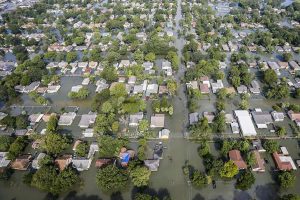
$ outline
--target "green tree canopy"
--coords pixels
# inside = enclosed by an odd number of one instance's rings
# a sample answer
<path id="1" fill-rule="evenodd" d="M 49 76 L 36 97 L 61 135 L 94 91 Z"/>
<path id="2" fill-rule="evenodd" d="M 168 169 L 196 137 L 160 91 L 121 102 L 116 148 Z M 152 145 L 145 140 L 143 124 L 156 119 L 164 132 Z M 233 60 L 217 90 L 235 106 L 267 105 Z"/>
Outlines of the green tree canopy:
<path id="1" fill-rule="evenodd" d="M 251 188 L 251 187 L 255 182 L 255 178 L 253 174 L 249 171 L 244 171 L 237 180 L 235 187 L 238 189 L 243 190 L 247 190 Z"/>
<path id="2" fill-rule="evenodd" d="M 263 146 L 268 153 L 273 153 L 279 150 L 279 143 L 277 141 L 273 140 L 266 140 L 263 144 Z"/>
<path id="3" fill-rule="evenodd" d="M 99 188 L 104 191 L 117 191 L 125 188 L 127 185 L 129 181 L 129 178 L 128 173 L 126 170 L 120 169 L 113 165 L 109 165 L 99 170 L 96 177 L 96 181 Z"/>
<path id="4" fill-rule="evenodd" d="M 138 167 L 140 166 L 133 168 L 130 172 L 130 177 L 132 181 L 133 185 L 139 187 L 146 186 L 148 185 L 151 173 L 151 172 L 148 168 L 144 167 Z"/>
<path id="5" fill-rule="evenodd" d="M 278 176 L 278 180 L 279 184 L 282 189 L 287 189 L 294 186 L 296 181 L 296 177 L 294 173 L 292 172 L 287 171 L 280 173 Z"/>
<path id="6" fill-rule="evenodd" d="M 67 138 L 64 136 L 60 134 L 56 133 L 47 133 L 43 138 L 43 142 L 41 146 L 47 153 L 52 154 L 58 154 L 60 153 L 69 146 L 69 142 Z"/>
<path id="7" fill-rule="evenodd" d="M 31 185 L 43 191 L 49 192 L 53 194 L 59 194 L 66 191 L 71 190 L 80 180 L 77 174 L 72 170 L 68 168 L 61 172 L 56 171 L 56 169 L 52 166 L 43 166 L 32 176 Z"/>
<path id="8" fill-rule="evenodd" d="M 220 172 L 220 176 L 223 178 L 232 178 L 236 175 L 238 174 L 239 170 L 238 168 L 233 161 L 229 160 L 231 161 L 226 162 L 222 168 L 221 168 Z"/>

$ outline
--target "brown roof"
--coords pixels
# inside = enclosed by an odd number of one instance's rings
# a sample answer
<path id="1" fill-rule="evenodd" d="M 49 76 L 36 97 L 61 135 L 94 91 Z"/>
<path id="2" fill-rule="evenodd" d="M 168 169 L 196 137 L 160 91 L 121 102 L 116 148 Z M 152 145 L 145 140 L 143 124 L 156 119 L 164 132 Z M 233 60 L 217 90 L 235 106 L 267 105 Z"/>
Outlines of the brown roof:
<path id="1" fill-rule="evenodd" d="M 168 91 L 167 86 L 162 86 L 164 85 L 160 86 L 159 87 L 159 94 L 163 94 L 168 93 Z"/>
<path id="2" fill-rule="evenodd" d="M 99 168 L 112 162 L 112 159 L 107 159 L 103 158 L 105 159 L 100 159 L 96 160 L 95 167 Z"/>
<path id="3" fill-rule="evenodd" d="M 60 171 L 62 171 L 71 163 L 72 159 L 72 155 L 64 155 L 60 157 L 55 160 L 55 163 L 58 167 Z"/>
<path id="4" fill-rule="evenodd" d="M 253 151 L 255 158 L 255 164 L 252 166 L 254 170 L 257 169 L 259 170 L 257 171 L 265 171 L 265 168 L 263 159 L 261 159 L 260 153 L 256 150 Z"/>
<path id="5" fill-rule="evenodd" d="M 200 85 L 200 89 L 201 93 L 209 93 L 210 92 L 209 87 L 207 84 L 200 84 L 199 87 Z"/>
<path id="6" fill-rule="evenodd" d="M 12 163 L 11 168 L 17 170 L 27 170 L 28 166 L 29 168 L 31 155 L 23 155 L 21 156 L 20 156 Z"/>
<path id="7" fill-rule="evenodd" d="M 204 76 L 200 77 L 200 79 L 201 82 L 205 81 L 209 81 L 209 77 L 207 76 Z"/>
<path id="8" fill-rule="evenodd" d="M 236 150 L 232 150 L 230 151 L 229 152 L 229 156 L 230 160 L 231 160 L 237 165 L 239 169 L 246 169 L 247 167 L 247 166 L 241 155 L 240 151 Z"/>
<path id="9" fill-rule="evenodd" d="M 274 154 L 273 152 L 273 157 L 275 162 L 278 169 L 281 170 L 285 171 L 287 170 L 291 170 L 293 169 L 291 163 L 289 162 L 282 162 L 280 158 L 280 153 L 279 155 L 276 151 Z"/>

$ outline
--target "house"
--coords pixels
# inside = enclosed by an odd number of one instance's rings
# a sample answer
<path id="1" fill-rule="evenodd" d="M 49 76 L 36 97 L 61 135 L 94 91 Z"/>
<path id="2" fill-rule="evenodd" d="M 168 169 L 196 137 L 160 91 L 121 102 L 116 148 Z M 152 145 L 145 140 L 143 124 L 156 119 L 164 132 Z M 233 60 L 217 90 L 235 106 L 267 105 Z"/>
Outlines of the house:
<path id="1" fill-rule="evenodd" d="M 167 86 L 163 85 L 160 85 L 159 88 L 159 93 L 158 91 L 159 95 L 168 94 L 169 91 Z"/>
<path id="2" fill-rule="evenodd" d="M 300 66 L 296 63 L 298 62 L 292 61 L 290 61 L 289 64 L 292 71 L 292 72 L 299 71 L 300 70 Z"/>
<path id="3" fill-rule="evenodd" d="M 92 161 L 91 159 L 81 158 L 73 158 L 72 163 L 72 167 L 77 169 L 79 171 L 84 171 L 89 169 Z"/>
<path id="4" fill-rule="evenodd" d="M 284 121 L 284 117 L 285 117 L 283 112 L 272 111 L 271 114 L 275 122 Z"/>
<path id="5" fill-rule="evenodd" d="M 200 82 L 203 84 L 209 85 L 208 86 L 210 89 L 210 84 L 209 77 L 207 76 L 202 76 L 201 78 L 200 76 Z"/>
<path id="6" fill-rule="evenodd" d="M 264 160 L 261 157 L 259 151 L 255 150 L 251 152 L 254 154 L 255 161 L 253 165 L 251 166 L 252 170 L 252 171 L 261 172 L 265 172 Z"/>
<path id="7" fill-rule="evenodd" d="M 98 80 L 96 83 L 97 89 L 96 87 L 96 92 L 99 93 L 103 90 L 108 88 L 109 86 L 106 82 L 105 80 L 101 79 L 102 80 Z"/>
<path id="8" fill-rule="evenodd" d="M 30 125 L 34 125 L 34 124 L 39 122 L 42 118 L 44 115 L 45 114 L 31 114 L 28 118 L 29 122 L 30 120 Z"/>
<path id="9" fill-rule="evenodd" d="M 241 155 L 241 154 L 239 150 L 232 150 L 230 151 L 229 152 L 229 156 L 230 160 L 232 160 L 239 169 L 239 170 L 243 169 L 247 169 L 247 166 Z"/>
<path id="10" fill-rule="evenodd" d="M 215 114 L 212 112 L 203 112 L 203 117 L 207 118 L 208 122 L 208 123 L 212 123 L 215 117 Z"/>
<path id="11" fill-rule="evenodd" d="M 213 93 L 215 93 L 220 89 L 224 88 L 224 86 L 222 80 L 217 80 L 217 82 L 215 83 L 211 83 L 211 85 Z"/>
<path id="12" fill-rule="evenodd" d="M 55 159 L 55 163 L 58 167 L 60 171 L 62 171 L 69 166 L 69 165 L 72 161 L 72 155 L 65 155 L 67 154 L 63 155 Z"/>
<path id="13" fill-rule="evenodd" d="M 198 82 L 196 81 L 191 81 L 186 84 L 188 89 L 189 88 L 190 88 L 194 90 L 198 90 L 199 89 L 198 86 Z"/>
<path id="14" fill-rule="evenodd" d="M 130 65 L 130 61 L 128 60 L 121 60 L 118 66 L 118 68 L 125 67 L 129 67 Z"/>
<path id="15" fill-rule="evenodd" d="M 135 84 L 137 78 L 135 77 L 137 76 L 130 76 L 128 79 L 128 84 L 132 84 L 131 85 Z"/>
<path id="16" fill-rule="evenodd" d="M 82 90 L 83 86 L 81 85 L 75 85 L 77 86 L 72 86 L 71 91 L 72 92 L 78 93 L 81 88 Z"/>
<path id="17" fill-rule="evenodd" d="M 147 85 L 146 96 L 150 96 L 152 94 L 157 94 L 158 92 L 158 84 L 149 84 Z"/>
<path id="18" fill-rule="evenodd" d="M 78 125 L 81 128 L 87 128 L 91 125 L 94 124 L 97 116 L 97 114 L 92 112 L 87 113 L 89 114 L 83 114 L 81 117 L 80 121 Z"/>
<path id="19" fill-rule="evenodd" d="M 8 167 L 9 163 L 10 165 L 11 160 L 8 160 L 8 156 L 7 158 L 8 152 L 0 152 L 0 168 L 4 168 Z"/>
<path id="20" fill-rule="evenodd" d="M 172 67 L 171 62 L 167 61 L 162 61 L 162 70 L 164 70 L 167 76 L 171 76 L 172 74 Z"/>
<path id="21" fill-rule="evenodd" d="M 207 84 L 200 83 L 199 86 L 201 93 L 202 94 L 209 94 L 210 92 L 209 85 Z"/>
<path id="22" fill-rule="evenodd" d="M 246 94 L 248 91 L 247 87 L 244 85 L 239 85 L 241 86 L 237 87 L 237 92 L 240 94 Z"/>
<path id="23" fill-rule="evenodd" d="M 90 79 L 88 78 L 84 78 L 82 82 L 82 85 L 88 85 L 90 81 Z"/>
<path id="24" fill-rule="evenodd" d="M 189 116 L 189 124 L 191 125 L 196 124 L 199 120 L 199 113 L 195 112 L 196 113 L 190 113 Z"/>
<path id="25" fill-rule="evenodd" d="M 99 151 L 99 147 L 97 143 L 98 142 L 92 142 L 89 149 L 88 156 L 89 160 L 90 158 L 91 160 L 94 155 L 96 151 L 97 153 Z"/>
<path id="26" fill-rule="evenodd" d="M 114 161 L 112 159 L 106 158 L 100 158 L 102 159 L 97 159 L 95 163 L 95 167 L 98 168 L 100 168 L 107 165 L 112 163 Z"/>
<path id="27" fill-rule="evenodd" d="M 255 139 L 257 140 L 253 140 L 252 143 L 252 149 L 257 150 L 259 152 L 266 152 L 266 151 L 263 147 L 260 139 Z"/>
<path id="28" fill-rule="evenodd" d="M 28 130 L 29 129 L 18 129 L 14 131 L 14 134 L 17 136 L 23 136 L 27 134 Z"/>
<path id="29" fill-rule="evenodd" d="M 59 85 L 49 85 L 47 91 L 47 93 L 54 93 L 58 92 L 58 90 L 62 87 Z"/>
<path id="30" fill-rule="evenodd" d="M 143 32 L 138 32 L 140 33 L 136 33 L 136 35 L 137 39 L 141 40 L 146 41 L 147 37 L 147 34 Z"/>
<path id="31" fill-rule="evenodd" d="M 39 87 L 40 83 L 39 81 L 35 81 L 37 82 L 33 82 L 29 85 L 24 87 L 23 92 L 25 93 L 29 93 L 33 91 L 34 91 Z"/>
<path id="32" fill-rule="evenodd" d="M 131 93 L 136 94 L 140 94 L 144 93 L 144 92 L 143 88 L 144 90 L 143 85 L 134 85 L 133 90 L 133 92 Z"/>
<path id="33" fill-rule="evenodd" d="M 129 126 L 138 126 L 140 121 L 142 120 L 144 116 L 143 113 L 144 112 L 137 112 L 139 113 L 131 114 L 129 117 Z"/>
<path id="34" fill-rule="evenodd" d="M 8 114 L 1 112 L 0 113 L 0 121 L 8 115 Z"/>
<path id="35" fill-rule="evenodd" d="M 171 130 L 165 129 L 161 129 L 163 130 L 159 131 L 159 139 L 169 139 L 170 131 Z"/>
<path id="36" fill-rule="evenodd" d="M 239 126 L 237 122 L 232 122 L 231 124 L 230 122 L 231 129 L 233 134 L 238 134 L 239 132 Z"/>
<path id="37" fill-rule="evenodd" d="M 156 114 L 153 116 L 151 116 L 151 120 L 150 127 L 153 128 L 162 128 L 164 127 L 165 115 L 163 114 Z"/>
<path id="38" fill-rule="evenodd" d="M 145 71 L 148 71 L 152 69 L 154 65 L 152 62 L 144 62 L 143 65 Z"/>
<path id="39" fill-rule="evenodd" d="M 144 164 L 151 172 L 158 171 L 158 169 L 160 161 L 159 159 L 153 159 L 149 160 L 144 160 Z"/>
<path id="40" fill-rule="evenodd" d="M 254 121 L 257 127 L 257 128 L 261 129 L 265 128 L 269 128 L 266 126 L 270 124 L 274 122 L 273 121 L 271 114 L 269 112 L 255 111 L 251 113 Z"/>
<path id="41" fill-rule="evenodd" d="M 238 120 L 239 126 L 243 135 L 246 136 L 255 136 L 257 133 L 255 129 L 254 125 L 251 119 L 251 117 L 248 110 L 235 110 L 234 113 Z"/>
<path id="42" fill-rule="evenodd" d="M 62 126 L 63 125 L 67 126 L 71 125 L 76 116 L 76 113 L 74 112 L 70 112 L 66 113 L 63 113 L 60 117 L 58 123 L 58 125 Z"/>
<path id="43" fill-rule="evenodd" d="M 280 154 L 276 152 L 275 152 L 271 155 L 273 155 L 273 158 L 275 162 L 277 168 L 282 171 L 286 171 L 295 170 L 297 169 L 292 158 L 290 156 L 286 156 L 282 154 Z"/>
<path id="44" fill-rule="evenodd" d="M 259 83 L 255 80 L 252 80 L 251 83 L 250 92 L 254 94 L 260 94 L 261 90 L 260 92 L 260 87 Z"/>
<path id="45" fill-rule="evenodd" d="M 288 110 L 288 115 L 290 119 L 296 123 L 296 125 L 300 127 L 300 113 L 294 113 L 291 109 L 289 112 Z"/>
<path id="46" fill-rule="evenodd" d="M 92 128 L 87 128 L 89 129 L 85 129 L 82 133 L 84 137 L 93 137 L 94 133 L 94 129 Z"/>
<path id="47" fill-rule="evenodd" d="M 39 169 L 41 167 L 39 163 L 40 163 L 40 161 L 47 155 L 44 153 L 39 153 L 37 157 L 32 161 L 32 168 L 37 169 Z"/>
<path id="48" fill-rule="evenodd" d="M 22 155 L 16 158 L 15 161 L 12 162 L 11 167 L 12 169 L 25 171 L 26 170 L 27 170 L 30 164 L 31 160 L 31 155 L 29 154 L 25 155 Z"/>

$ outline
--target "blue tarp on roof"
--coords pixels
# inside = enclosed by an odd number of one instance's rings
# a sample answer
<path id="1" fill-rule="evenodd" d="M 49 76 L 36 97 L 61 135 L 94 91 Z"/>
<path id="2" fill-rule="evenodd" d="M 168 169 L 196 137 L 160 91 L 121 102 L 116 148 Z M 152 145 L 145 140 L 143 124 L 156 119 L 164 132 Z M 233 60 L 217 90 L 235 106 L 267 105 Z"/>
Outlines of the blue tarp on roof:
<path id="1" fill-rule="evenodd" d="M 121 162 L 124 163 L 128 163 L 130 158 L 130 157 L 129 153 L 123 153 Z"/>

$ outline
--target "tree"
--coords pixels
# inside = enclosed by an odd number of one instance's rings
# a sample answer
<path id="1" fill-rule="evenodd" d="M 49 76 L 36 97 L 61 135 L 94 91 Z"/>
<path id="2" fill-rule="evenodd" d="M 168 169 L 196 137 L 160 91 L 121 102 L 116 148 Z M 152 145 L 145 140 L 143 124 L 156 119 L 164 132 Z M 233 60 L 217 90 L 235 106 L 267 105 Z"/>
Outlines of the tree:
<path id="1" fill-rule="evenodd" d="M 199 156 L 203 157 L 210 153 L 209 143 L 206 141 L 202 140 L 200 143 L 200 146 L 198 148 L 198 152 Z"/>
<path id="2" fill-rule="evenodd" d="M 192 137 L 198 139 L 205 139 L 209 138 L 212 131 L 210 126 L 206 117 L 202 117 L 204 118 L 200 119 L 198 123 L 194 125 L 191 126 L 190 131 Z"/>
<path id="3" fill-rule="evenodd" d="M 277 126 L 277 131 L 276 132 L 279 137 L 282 137 L 286 135 L 287 133 L 285 128 L 280 126 L 278 128 Z"/>
<path id="4" fill-rule="evenodd" d="M 115 68 L 113 67 L 104 67 L 103 71 L 101 72 L 100 77 L 104 79 L 108 82 L 110 83 L 116 81 L 118 77 L 118 75 Z"/>
<path id="5" fill-rule="evenodd" d="M 118 83 L 114 85 L 110 90 L 110 95 L 115 97 L 117 98 L 121 97 L 125 97 L 127 94 L 127 93 L 126 89 L 125 84 L 121 83 Z"/>
<path id="6" fill-rule="evenodd" d="M 243 172 L 242 173 L 238 179 L 237 178 L 236 186 L 235 184 L 236 189 L 245 190 L 247 190 L 251 188 L 251 187 L 255 182 L 255 178 L 253 174 L 249 171 L 248 170 Z"/>
<path id="7" fill-rule="evenodd" d="M 284 61 L 287 62 L 291 61 L 293 59 L 293 55 L 290 53 L 283 53 L 282 56 Z"/>
<path id="8" fill-rule="evenodd" d="M 99 146 L 103 147 L 99 149 L 99 155 L 102 157 L 113 157 L 117 154 L 118 154 L 122 146 L 127 146 L 128 141 L 124 139 L 118 138 L 114 138 L 110 136 L 106 135 L 102 135 L 104 136 L 99 137 L 98 144 L 99 142 Z"/>
<path id="9" fill-rule="evenodd" d="M 67 138 L 66 137 L 61 135 L 57 133 L 47 133 L 43 138 L 43 142 L 41 146 L 48 154 L 58 154 L 60 153 L 69 146 L 69 142 Z"/>
<path id="10" fill-rule="evenodd" d="M 227 162 L 226 162 L 222 168 L 220 170 L 220 176 L 223 178 L 232 178 L 236 175 L 238 174 L 239 170 L 238 168 L 232 160 L 231 160 Z"/>
<path id="11" fill-rule="evenodd" d="M 53 133 L 57 131 L 58 123 L 58 119 L 56 115 L 51 115 L 48 122 L 47 123 L 46 131 L 49 133 Z"/>
<path id="12" fill-rule="evenodd" d="M 114 111 L 114 109 L 112 105 L 109 101 L 107 101 L 103 103 L 101 107 L 101 111 L 104 113 L 109 113 Z"/>
<path id="13" fill-rule="evenodd" d="M 79 92 L 70 92 L 68 93 L 68 97 L 72 99 L 82 99 L 80 100 L 86 99 L 89 95 L 90 92 L 89 92 L 88 88 L 84 87 L 81 88 L 77 91 Z"/>
<path id="14" fill-rule="evenodd" d="M 85 157 L 86 153 L 87 155 L 88 148 L 88 144 L 87 146 L 86 142 L 82 142 L 78 144 L 75 151 L 77 156 L 81 157 Z"/>
<path id="15" fill-rule="evenodd" d="M 155 61 L 156 57 L 154 53 L 150 52 L 151 53 L 146 54 L 145 59 L 146 61 L 153 62 Z"/>
<path id="16" fill-rule="evenodd" d="M 296 180 L 296 176 L 295 175 L 293 172 L 286 171 L 281 173 L 278 176 L 278 180 L 279 184 L 282 189 L 287 189 L 294 186 Z"/>
<path id="17" fill-rule="evenodd" d="M 77 52 L 67 52 L 66 58 L 66 62 L 70 63 L 76 61 L 77 57 Z"/>
<path id="18" fill-rule="evenodd" d="M 171 95 L 175 95 L 177 88 L 177 82 L 173 80 L 168 80 L 167 85 L 168 90 Z"/>
<path id="19" fill-rule="evenodd" d="M 256 161 L 254 152 L 252 151 L 250 152 L 248 152 L 247 155 L 246 160 L 249 166 L 250 166 L 254 165 Z"/>
<path id="20" fill-rule="evenodd" d="M 59 194 L 63 192 L 67 191 L 73 188 L 80 180 L 78 176 L 74 171 L 69 168 L 66 169 L 61 172 L 57 172 L 55 168 L 52 166 L 43 166 L 32 176 L 31 185 L 43 191 L 49 192 L 52 194 Z"/>
<path id="21" fill-rule="evenodd" d="M 24 136 L 20 137 L 19 137 L 10 145 L 8 153 L 8 158 L 12 160 L 16 158 L 23 150 L 26 146 L 27 144 L 27 138 Z"/>
<path id="22" fill-rule="evenodd" d="M 208 180 L 205 174 L 197 170 L 195 170 L 192 175 L 191 177 L 191 181 L 194 186 L 198 188 L 201 188 L 205 186 L 208 182 Z"/>
<path id="23" fill-rule="evenodd" d="M 271 69 L 266 69 L 268 70 L 264 71 L 264 75 L 263 78 L 265 83 L 269 85 L 273 85 L 273 84 L 277 83 L 278 79 L 277 75 L 275 71 Z"/>
<path id="24" fill-rule="evenodd" d="M 0 138 L 0 152 L 4 152 L 8 150 L 13 141 L 13 138 L 9 136 L 3 135 L 1 135 Z"/>
<path id="25" fill-rule="evenodd" d="M 281 200 L 300 200 L 300 196 L 299 195 L 291 194 L 285 194 L 287 195 L 283 195 L 280 199 Z"/>
<path id="26" fill-rule="evenodd" d="M 134 198 L 134 200 L 159 200 L 159 198 L 155 196 L 147 194 L 141 193 L 137 193 Z"/>
<path id="27" fill-rule="evenodd" d="M 278 151 L 279 149 L 279 143 L 277 141 L 273 140 L 266 140 L 263 144 L 263 146 L 268 153 L 273 153 Z"/>
<path id="28" fill-rule="evenodd" d="M 16 117 L 16 128 L 19 129 L 23 129 L 27 128 L 28 125 L 28 121 L 26 116 L 24 115 L 20 115 Z"/>
<path id="29" fill-rule="evenodd" d="M 148 185 L 151 173 L 151 171 L 146 167 L 138 167 L 140 166 L 133 168 L 130 172 L 130 177 L 132 181 L 133 185 L 139 187 L 146 186 Z"/>
<path id="30" fill-rule="evenodd" d="M 96 176 L 96 181 L 99 188 L 104 191 L 117 191 L 122 189 L 125 188 L 128 183 L 129 179 L 128 173 L 126 170 L 120 169 L 113 165 L 107 165 L 107 166 L 99 170 Z"/>
<path id="31" fill-rule="evenodd" d="M 219 112 L 221 113 L 218 113 L 214 119 L 214 123 L 213 126 L 215 131 L 219 133 L 224 132 L 226 129 L 226 121 L 225 114 L 223 112 Z"/>
<path id="32" fill-rule="evenodd" d="M 149 123 L 147 119 L 143 119 L 139 122 L 138 129 L 140 132 L 144 132 L 148 130 L 149 128 Z"/>

